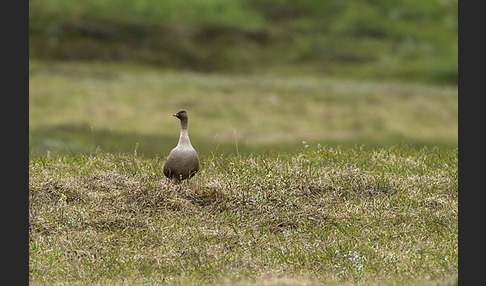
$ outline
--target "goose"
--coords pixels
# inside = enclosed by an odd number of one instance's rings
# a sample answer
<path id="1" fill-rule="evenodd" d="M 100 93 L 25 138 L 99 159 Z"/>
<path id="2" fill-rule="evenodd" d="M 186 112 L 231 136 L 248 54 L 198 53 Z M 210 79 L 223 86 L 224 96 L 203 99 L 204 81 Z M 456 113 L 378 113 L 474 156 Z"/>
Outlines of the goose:
<path id="1" fill-rule="evenodd" d="M 165 163 L 163 171 L 165 176 L 177 184 L 183 180 L 192 178 L 199 170 L 199 159 L 198 154 L 191 144 L 188 133 L 188 116 L 186 110 L 181 109 L 172 115 L 180 120 L 181 127 L 178 145 L 170 151 L 169 155 Z"/>

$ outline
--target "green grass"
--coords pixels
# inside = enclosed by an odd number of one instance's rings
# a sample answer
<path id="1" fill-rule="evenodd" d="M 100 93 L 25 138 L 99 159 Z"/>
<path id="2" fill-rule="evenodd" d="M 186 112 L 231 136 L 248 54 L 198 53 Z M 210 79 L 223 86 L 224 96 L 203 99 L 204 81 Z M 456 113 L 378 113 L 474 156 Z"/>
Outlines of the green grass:
<path id="1" fill-rule="evenodd" d="M 111 284 L 168 284 L 172 285 L 231 284 L 293 285 L 298 284 L 393 285 L 457 285 L 458 241 L 458 203 L 457 148 L 415 148 L 405 145 L 382 147 L 363 146 L 347 147 L 305 145 L 290 152 L 270 152 L 265 154 L 244 156 L 225 155 L 201 155 L 201 171 L 188 185 L 170 186 L 163 176 L 162 169 L 167 152 L 151 158 L 132 154 L 96 152 L 90 155 L 31 156 L 29 162 L 29 280 L 32 284 L 82 283 L 88 285 Z"/>
<path id="2" fill-rule="evenodd" d="M 458 72 L 458 9 L 457 0 L 439 1 L 398 0 L 391 3 L 385 0 L 373 1 L 333 1 L 239 0 L 227 1 L 219 0 L 157 1 L 97 1 L 87 0 L 73 4 L 58 0 L 29 1 L 29 55 L 31 59 L 80 60 L 111 61 L 121 60 L 186 70 L 232 73 L 245 73 L 286 70 L 317 73 L 325 76 L 358 78 L 372 80 L 386 80 L 448 84 L 457 84 Z"/>
<path id="3" fill-rule="evenodd" d="M 293 150 L 304 141 L 314 144 L 347 145 L 363 144 L 381 146 L 405 142 L 417 145 L 457 147 L 458 125 L 458 101 L 457 86 L 450 86 L 347 79 L 321 76 L 313 74 L 264 73 L 251 75 L 207 74 L 169 70 L 141 65 L 116 63 L 48 62 L 31 60 L 29 66 L 29 118 L 30 152 L 34 154 L 46 154 L 90 153 L 99 148 L 104 151 L 144 154 L 150 156 L 166 152 L 177 144 L 179 124 L 171 115 L 181 107 L 189 112 L 189 134 L 194 145 L 201 154 L 236 153 L 236 144 L 241 154 L 272 150 Z"/>

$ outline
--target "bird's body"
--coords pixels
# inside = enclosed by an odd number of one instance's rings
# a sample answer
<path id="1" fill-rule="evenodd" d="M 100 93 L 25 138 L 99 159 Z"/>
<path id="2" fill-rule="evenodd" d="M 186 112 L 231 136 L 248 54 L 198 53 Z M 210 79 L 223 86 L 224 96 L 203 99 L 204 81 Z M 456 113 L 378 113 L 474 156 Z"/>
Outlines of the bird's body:
<path id="1" fill-rule="evenodd" d="M 183 110 L 179 110 L 176 114 L 173 115 L 181 120 L 181 128 L 178 145 L 172 149 L 168 157 L 164 166 L 164 175 L 176 183 L 180 183 L 183 180 L 192 178 L 199 170 L 199 158 L 197 153 L 191 144 L 189 137 L 187 128 L 188 122 L 187 112 Z"/>

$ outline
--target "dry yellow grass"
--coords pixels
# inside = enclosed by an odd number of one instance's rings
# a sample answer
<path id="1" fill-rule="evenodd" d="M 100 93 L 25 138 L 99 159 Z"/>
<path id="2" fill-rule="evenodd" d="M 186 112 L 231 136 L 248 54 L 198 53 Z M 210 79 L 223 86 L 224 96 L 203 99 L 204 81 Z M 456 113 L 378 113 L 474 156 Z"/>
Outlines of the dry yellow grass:
<path id="1" fill-rule="evenodd" d="M 457 211 L 457 149 L 415 149 L 405 146 L 375 148 L 359 147 L 351 148 L 309 147 L 290 153 L 244 157 L 230 156 L 201 157 L 201 172 L 187 185 L 169 185 L 162 173 L 163 159 L 120 154 L 99 153 L 91 155 L 31 158 L 29 168 L 30 229 L 29 234 L 29 280 L 33 283 L 86 283 L 91 285 L 120 284 L 241 284 L 280 285 L 309 284 L 410 285 L 457 284 Z"/>

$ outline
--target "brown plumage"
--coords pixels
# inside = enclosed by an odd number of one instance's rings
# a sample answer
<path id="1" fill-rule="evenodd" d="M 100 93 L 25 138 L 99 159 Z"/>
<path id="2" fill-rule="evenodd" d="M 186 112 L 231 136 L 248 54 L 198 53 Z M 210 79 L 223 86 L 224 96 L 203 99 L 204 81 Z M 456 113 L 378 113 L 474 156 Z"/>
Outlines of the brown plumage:
<path id="1" fill-rule="evenodd" d="M 180 119 L 181 127 L 180 135 L 178 145 L 172 149 L 168 157 L 164 166 L 164 174 L 167 178 L 172 179 L 175 183 L 179 183 L 183 180 L 192 178 L 199 170 L 199 158 L 197 153 L 191 144 L 188 134 L 187 125 L 188 127 L 188 119 L 187 112 L 182 109 L 172 115 Z"/>

